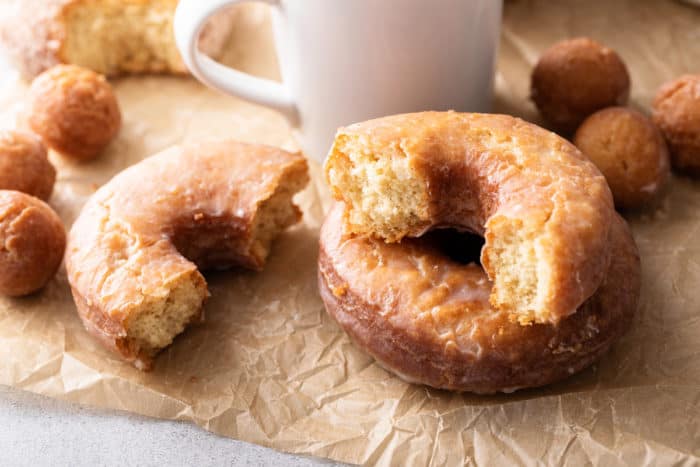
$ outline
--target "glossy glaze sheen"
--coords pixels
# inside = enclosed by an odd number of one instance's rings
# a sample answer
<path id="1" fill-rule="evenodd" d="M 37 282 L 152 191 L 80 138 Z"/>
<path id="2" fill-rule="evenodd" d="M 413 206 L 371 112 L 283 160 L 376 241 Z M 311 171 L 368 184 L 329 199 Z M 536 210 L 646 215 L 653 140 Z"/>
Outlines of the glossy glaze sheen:
<path id="1" fill-rule="evenodd" d="M 444 112 L 424 112 L 392 116 L 360 123 L 339 130 L 325 166 L 335 199 L 349 202 L 345 194 L 333 185 L 331 171 L 342 170 L 345 155 L 339 148 L 351 140 L 360 149 L 381 158 L 404 157 L 409 159 L 413 176 L 419 178 L 428 194 L 427 206 L 419 206 L 423 223 L 388 240 L 395 241 L 404 236 L 417 236 L 438 225 L 470 230 L 485 237 L 486 244 L 482 252 L 482 263 L 490 278 L 497 283 L 491 246 L 503 231 L 515 226 L 521 231 L 533 233 L 533 241 L 541 250 L 537 260 L 546 262 L 550 275 L 545 279 L 547 294 L 539 318 L 554 322 L 574 312 L 600 285 L 609 261 L 609 231 L 614 212 L 612 196 L 603 175 L 575 146 L 553 133 L 514 117 L 503 115 Z M 372 225 L 349 225 L 350 230 L 356 233 L 376 233 Z M 351 205 L 348 209 L 362 209 Z"/>
<path id="2" fill-rule="evenodd" d="M 66 259 L 68 277 L 79 313 L 86 327 L 107 346 L 129 359 L 135 359 L 124 346 L 125 328 L 132 309 L 151 297 L 166 297 L 171 284 L 183 277 L 194 274 L 204 281 L 196 268 L 217 268 L 235 265 L 260 270 L 266 258 L 254 249 L 253 229 L 260 204 L 272 195 L 283 177 L 293 175 L 306 180 L 307 161 L 299 154 L 293 154 L 274 147 L 223 141 L 174 147 L 144 160 L 120 173 L 95 193 L 85 205 L 70 231 Z"/>
<path id="3" fill-rule="evenodd" d="M 600 289 L 572 315 L 556 325 L 538 324 L 523 326 L 509 319 L 508 314 L 492 309 L 488 300 L 492 285 L 480 266 L 455 263 L 424 239 L 406 239 L 400 243 L 389 244 L 371 237 L 348 234 L 342 223 L 342 205 L 336 204 L 322 227 L 319 263 L 319 285 L 326 308 L 357 345 L 378 360 L 383 366 L 406 380 L 438 388 L 479 393 L 510 392 L 517 389 L 548 384 L 581 370 L 596 360 L 628 329 L 637 306 L 640 283 L 640 264 L 636 247 L 624 220 L 616 215 L 613 220 L 611 240 L 614 255 Z"/>

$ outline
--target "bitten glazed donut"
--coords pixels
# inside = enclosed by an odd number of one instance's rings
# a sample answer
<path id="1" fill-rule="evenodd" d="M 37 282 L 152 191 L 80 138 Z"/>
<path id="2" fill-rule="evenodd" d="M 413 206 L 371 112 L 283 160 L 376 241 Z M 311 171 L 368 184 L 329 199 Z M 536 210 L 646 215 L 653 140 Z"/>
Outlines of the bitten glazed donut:
<path id="1" fill-rule="evenodd" d="M 612 197 L 605 179 L 595 166 L 572 145 L 555 134 L 516 118 L 501 115 L 425 112 L 392 116 L 352 125 L 339 130 L 325 166 L 326 174 L 335 198 L 347 204 L 345 220 L 350 233 L 375 235 L 390 241 L 419 236 L 433 227 L 450 227 L 471 231 L 486 238 L 480 259 L 488 276 L 493 282 L 489 303 L 496 309 L 508 313 L 522 323 L 555 323 L 572 314 L 598 289 L 606 273 L 610 257 L 610 228 L 614 215 Z"/>
<path id="2" fill-rule="evenodd" d="M 388 243 L 373 237 L 348 233 L 342 221 L 343 205 L 335 204 L 321 230 L 319 266 L 319 287 L 327 310 L 359 347 L 371 355 L 383 366 L 408 381 L 443 389 L 481 393 L 510 392 L 517 389 L 545 385 L 569 376 L 594 362 L 628 329 L 636 309 L 640 284 L 639 258 L 634 242 L 624 221 L 616 215 L 612 219 L 610 242 L 615 253 L 606 269 L 605 278 L 595 293 L 572 315 L 561 320 L 558 325 L 546 324 L 521 325 L 510 320 L 508 314 L 492 308 L 488 302 L 492 285 L 482 268 L 472 263 L 467 265 L 453 261 L 426 237 L 405 239 L 400 243 Z"/>
<path id="3" fill-rule="evenodd" d="M 291 199 L 308 181 L 307 165 L 303 156 L 266 146 L 224 141 L 173 147 L 124 170 L 96 192 L 86 204 L 70 231 L 66 260 L 67 273 L 79 314 L 86 328 L 107 346 L 142 370 L 150 368 L 154 356 L 189 324 L 199 319 L 208 293 L 205 280 L 198 269 L 236 266 L 259 270 L 263 267 L 273 238 L 284 229 L 298 221 L 302 215 Z"/>

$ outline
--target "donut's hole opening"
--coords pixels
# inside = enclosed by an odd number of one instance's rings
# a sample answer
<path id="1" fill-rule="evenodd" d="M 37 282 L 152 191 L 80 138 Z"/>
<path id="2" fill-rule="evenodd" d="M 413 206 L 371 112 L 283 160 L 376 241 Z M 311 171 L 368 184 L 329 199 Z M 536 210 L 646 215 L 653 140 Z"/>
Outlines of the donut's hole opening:
<path id="1" fill-rule="evenodd" d="M 481 251 L 485 243 L 484 239 L 481 235 L 449 228 L 447 229 L 435 229 L 423 235 L 438 248 L 440 252 L 455 262 L 466 265 L 469 264 L 476 264 L 481 266 Z"/>
<path id="2" fill-rule="evenodd" d="M 308 181 L 305 164 L 291 169 L 288 176 L 281 180 L 270 197 L 260 203 L 255 215 L 250 235 L 246 236 L 243 228 L 244 220 L 234 221 L 228 216 L 212 216 L 205 213 L 196 213 L 192 223 L 192 214 L 188 213 L 185 217 L 175 223 L 179 227 L 173 232 L 172 241 L 179 253 L 203 270 L 237 267 L 260 270 L 269 254 L 273 240 L 287 228 L 297 223 L 301 216 L 300 210 L 293 202 L 294 195 L 303 189 Z"/>

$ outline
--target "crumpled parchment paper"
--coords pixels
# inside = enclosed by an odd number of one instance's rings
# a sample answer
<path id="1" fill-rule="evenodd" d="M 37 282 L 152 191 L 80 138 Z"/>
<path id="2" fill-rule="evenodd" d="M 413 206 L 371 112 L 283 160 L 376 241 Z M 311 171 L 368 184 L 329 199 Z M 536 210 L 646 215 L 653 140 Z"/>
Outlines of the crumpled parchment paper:
<path id="1" fill-rule="evenodd" d="M 641 304 L 632 331 L 597 365 L 561 383 L 541 389 L 490 397 L 448 393 L 407 384 L 378 367 L 370 358 L 358 351 L 325 313 L 316 286 L 317 232 L 328 200 L 317 164 L 312 166 L 314 181 L 299 198 L 305 221 L 279 238 L 264 272 L 229 271 L 207 275 L 213 297 L 206 307 L 206 322 L 190 329 L 158 358 L 154 372 L 141 373 L 102 349 L 83 329 L 74 308 L 63 269 L 42 293 L 23 299 L 0 299 L 0 383 L 63 399 L 169 419 L 188 420 L 216 433 L 288 451 L 326 457 L 347 462 L 389 465 L 524 464 L 632 464 L 697 462 L 700 454 L 700 272 L 700 182 L 675 176 L 657 208 L 628 216 L 642 255 L 643 277 Z M 669 0 L 582 0 L 578 1 L 514 0 L 506 3 L 497 81 L 496 110 L 539 121 L 528 98 L 529 72 L 539 53 L 554 41 L 568 36 L 589 35 L 615 48 L 626 60 L 632 76 L 632 105 L 647 109 L 657 85 L 682 73 L 700 71 L 700 11 Z M 130 77 L 114 82 L 125 118 L 121 135 L 98 161 L 81 165 L 70 164 L 51 154 L 60 174 L 51 202 L 68 226 L 91 193 L 120 170 L 161 149 L 183 141 L 225 137 L 297 148 L 286 122 L 275 112 L 209 91 L 188 77 Z M 241 14 L 226 62 L 267 77 L 278 77 L 267 11 L 258 5 Z M 13 125 L 27 87 L 6 71 L 0 96 L 0 125 Z"/>

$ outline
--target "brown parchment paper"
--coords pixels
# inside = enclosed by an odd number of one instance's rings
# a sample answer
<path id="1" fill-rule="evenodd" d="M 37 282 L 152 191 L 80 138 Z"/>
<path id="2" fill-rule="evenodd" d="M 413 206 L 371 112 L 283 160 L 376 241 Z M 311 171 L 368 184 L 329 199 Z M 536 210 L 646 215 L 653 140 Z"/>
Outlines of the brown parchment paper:
<path id="1" fill-rule="evenodd" d="M 526 464 L 695 464 L 700 451 L 700 182 L 675 176 L 658 207 L 628 217 L 641 252 L 643 268 L 642 302 L 632 330 L 599 364 L 557 385 L 493 397 L 453 394 L 407 384 L 381 369 L 355 347 L 324 312 L 316 287 L 317 233 L 327 199 L 317 166 L 312 166 L 313 183 L 299 198 L 306 220 L 280 238 L 263 273 L 232 271 L 208 275 L 212 297 L 206 308 L 207 321 L 190 329 L 159 357 L 153 373 L 141 373 L 103 350 L 83 330 L 71 300 L 64 269 L 42 293 L 21 300 L 0 299 L 0 384 L 95 406 L 126 410 L 156 417 L 191 421 L 213 432 L 291 452 L 322 456 L 346 462 L 387 465 Z M 627 0 L 537 1 L 515 0 L 506 4 L 497 80 L 496 110 L 539 121 L 528 98 L 529 70 L 540 52 L 555 40 L 574 35 L 590 35 L 617 49 L 629 65 L 633 81 L 632 104 L 646 110 L 658 84 L 681 73 L 700 71 L 700 11 L 669 0 Z M 174 143 L 208 138 L 229 137 L 293 148 L 297 147 L 284 120 L 272 111 L 214 93 L 188 78 L 134 77 L 114 82 L 124 112 L 124 127 L 118 139 L 96 163 L 71 165 L 52 155 L 60 174 L 51 202 L 68 226 L 95 188 L 127 166 Z M 227 60 L 241 69 L 269 77 L 278 76 L 266 9 L 251 6 L 239 18 Z M 0 99 L 0 125 L 12 125 L 27 87 L 5 70 Z"/>

